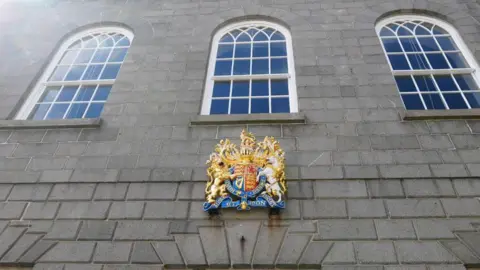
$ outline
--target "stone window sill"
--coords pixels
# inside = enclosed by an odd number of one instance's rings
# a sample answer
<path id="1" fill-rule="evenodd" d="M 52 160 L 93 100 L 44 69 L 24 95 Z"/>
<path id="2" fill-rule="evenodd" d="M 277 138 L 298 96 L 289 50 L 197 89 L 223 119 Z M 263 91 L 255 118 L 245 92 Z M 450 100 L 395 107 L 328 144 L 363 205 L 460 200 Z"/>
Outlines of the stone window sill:
<path id="1" fill-rule="evenodd" d="M 306 119 L 304 113 L 280 113 L 278 114 L 259 114 L 237 115 L 199 115 L 191 118 L 190 125 L 193 126 L 216 125 L 230 125 L 253 124 L 306 124 Z"/>
<path id="2" fill-rule="evenodd" d="M 480 109 L 460 109 L 458 110 L 413 110 L 405 111 L 403 115 L 403 120 L 435 120 L 458 119 L 480 119 Z"/>
<path id="3" fill-rule="evenodd" d="M 99 118 L 92 118 L 90 119 L 70 119 L 48 120 L 0 120 L 0 129 L 39 129 L 62 128 L 91 128 L 100 127 L 102 120 Z"/>

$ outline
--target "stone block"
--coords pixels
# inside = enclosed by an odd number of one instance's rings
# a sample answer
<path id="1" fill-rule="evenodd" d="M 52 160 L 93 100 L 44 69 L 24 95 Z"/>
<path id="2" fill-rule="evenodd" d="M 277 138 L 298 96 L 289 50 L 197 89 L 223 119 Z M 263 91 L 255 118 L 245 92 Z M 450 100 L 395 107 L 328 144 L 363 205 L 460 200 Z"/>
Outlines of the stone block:
<path id="1" fill-rule="evenodd" d="M 202 246 L 200 238 L 198 235 L 190 235 L 187 234 L 183 235 L 176 235 L 175 240 L 180 251 L 186 263 L 187 267 L 195 267 L 202 266 L 206 265 L 206 260 L 205 256 L 203 252 L 198 252 L 202 250 Z"/>
<path id="2" fill-rule="evenodd" d="M 175 199 L 176 194 L 177 190 L 178 184 L 174 183 L 132 183 L 129 187 L 127 194 L 127 200 L 136 200 L 157 199 L 161 199 L 166 200 L 171 199 L 171 200 Z"/>
<path id="3" fill-rule="evenodd" d="M 395 244 L 399 261 L 406 264 L 421 264 L 430 263 L 434 264 L 443 263 L 449 264 L 454 263 L 459 263 L 459 260 L 445 249 L 439 242 L 435 241 L 396 241 Z"/>
<path id="4" fill-rule="evenodd" d="M 78 141 L 116 141 L 119 133 L 119 129 L 114 127 L 110 128 L 106 127 L 108 128 L 94 129 L 82 129 L 82 131 L 79 136 Z"/>
<path id="5" fill-rule="evenodd" d="M 40 178 L 39 182 L 43 183 L 62 183 L 69 182 L 69 180 L 73 172 L 72 170 L 44 170 Z"/>
<path id="6" fill-rule="evenodd" d="M 390 264 L 397 263 L 394 246 L 392 241 L 378 241 L 376 242 L 357 242 L 353 245 L 355 245 L 356 254 L 358 262 L 362 264 Z"/>
<path id="7" fill-rule="evenodd" d="M 341 179 L 344 177 L 342 167 L 338 166 L 317 166 L 313 167 L 300 167 L 300 174 L 302 179 Z"/>
<path id="8" fill-rule="evenodd" d="M 24 143 L 31 142 L 41 142 L 46 132 L 45 130 L 36 130 L 32 129 L 30 130 L 15 130 L 10 136 L 8 140 L 8 142 Z"/>
<path id="9" fill-rule="evenodd" d="M 178 189 L 177 200 L 201 200 L 201 201 L 205 200 L 205 183 L 195 183 L 181 182 Z"/>
<path id="10" fill-rule="evenodd" d="M 41 201 L 46 200 L 51 189 L 53 185 L 45 184 L 39 184 L 35 185 L 31 184 L 19 184 L 15 185 L 10 193 L 9 200 L 14 201 L 18 200 L 23 201 Z"/>
<path id="11" fill-rule="evenodd" d="M 380 172 L 380 176 L 384 178 L 418 178 L 431 177 L 432 174 L 428 165 L 380 165 L 379 168 Z"/>
<path id="12" fill-rule="evenodd" d="M 132 243 L 120 242 L 98 242 L 93 259 L 94 263 L 128 263 L 131 250 L 132 246 Z"/>
<path id="13" fill-rule="evenodd" d="M 306 246 L 309 244 L 311 236 L 309 235 L 300 234 L 298 235 L 287 235 L 281 248 L 276 262 L 277 266 L 286 267 L 295 267 L 299 260 L 303 250 L 305 250 Z"/>
<path id="14" fill-rule="evenodd" d="M 298 137 L 297 140 L 297 147 L 299 151 L 307 151 L 318 150 L 322 151 L 335 150 L 337 149 L 337 138 L 335 137 Z"/>
<path id="15" fill-rule="evenodd" d="M 74 221 L 56 220 L 58 221 L 54 221 L 53 225 L 46 235 L 45 235 L 44 239 L 49 240 L 76 240 L 77 236 L 81 223 L 81 221 Z"/>
<path id="16" fill-rule="evenodd" d="M 102 269 L 102 265 L 96 264 L 98 265 L 90 264 L 65 264 L 65 268 L 62 270 L 100 270 Z"/>
<path id="17" fill-rule="evenodd" d="M 458 258 L 465 264 L 474 264 L 478 263 L 479 259 L 479 257 L 472 252 L 467 246 L 460 241 L 458 240 L 443 240 L 445 241 L 441 241 L 441 244 L 454 255 Z"/>
<path id="18" fill-rule="evenodd" d="M 95 246 L 95 242 L 60 242 L 43 255 L 39 260 L 39 262 L 84 262 L 86 263 L 91 261 Z"/>
<path id="19" fill-rule="evenodd" d="M 307 200 L 302 202 L 303 218 L 306 219 L 331 218 L 338 218 L 347 217 L 346 205 L 344 200 Z"/>
<path id="20" fill-rule="evenodd" d="M 364 240 L 377 239 L 377 237 L 373 221 L 369 220 L 320 220 L 317 222 L 318 228 L 318 233 L 314 239 L 317 240 Z"/>
<path id="21" fill-rule="evenodd" d="M 83 223 L 80 231 L 78 237 L 79 240 L 110 240 L 113 238 L 113 234 L 116 226 L 116 221 L 83 221 Z"/>
<path id="22" fill-rule="evenodd" d="M 17 261 L 21 256 L 21 255 L 29 249 L 38 239 L 40 239 L 41 235 L 29 234 L 24 234 L 15 244 L 3 257 L 0 262 L 5 263 L 13 263 Z"/>
<path id="23" fill-rule="evenodd" d="M 115 231 L 114 238 L 116 240 L 134 240 L 138 241 L 143 240 L 170 240 L 173 238 L 168 235 L 169 222 L 165 221 L 119 221 Z M 162 261 L 164 261 L 162 257 Z"/>
<path id="24" fill-rule="evenodd" d="M 231 264 L 240 267 L 251 265 L 255 244 L 257 240 L 257 236 L 260 228 L 260 222 L 256 221 L 227 221 L 225 226 L 227 235 L 227 240 L 229 247 L 230 256 Z"/>
<path id="25" fill-rule="evenodd" d="M 271 267 L 275 265 L 275 262 L 283 240 L 287 230 L 287 227 L 278 226 L 280 227 L 261 227 L 257 240 L 253 261 L 253 266 L 265 266 L 263 267 L 271 266 Z"/>
<path id="26" fill-rule="evenodd" d="M 442 220 L 434 219 L 418 219 L 413 221 L 416 229 L 417 235 L 420 240 L 430 239 L 434 240 L 435 239 L 447 239 L 456 238 L 448 224 Z"/>
<path id="27" fill-rule="evenodd" d="M 60 219 L 104 219 L 107 217 L 107 213 L 111 202 L 62 202 L 57 218 Z"/>
<path id="28" fill-rule="evenodd" d="M 122 169 L 120 173 L 119 180 L 119 182 L 145 182 L 150 180 L 151 169 Z"/>
<path id="29" fill-rule="evenodd" d="M 379 165 L 390 164 L 394 164 L 394 162 L 393 151 L 389 150 L 382 151 L 378 150 L 376 151 L 361 151 L 360 153 L 360 157 L 363 164 L 368 165 Z"/>
<path id="30" fill-rule="evenodd" d="M 144 219 L 186 219 L 187 217 L 189 203 L 181 201 L 170 202 L 166 201 L 160 202 L 147 202 L 144 214 Z"/>
<path id="31" fill-rule="evenodd" d="M 382 200 L 378 199 L 358 199 L 356 200 L 347 200 L 347 205 L 348 213 L 350 218 L 384 218 L 388 215 L 386 215 L 385 207 Z"/>
<path id="32" fill-rule="evenodd" d="M 124 200 L 127 192 L 128 184 L 126 183 L 102 183 L 98 184 L 94 194 L 94 200 Z"/>
<path id="33" fill-rule="evenodd" d="M 332 247 L 328 253 L 325 257 L 322 263 L 325 264 L 352 264 L 356 263 L 354 250 L 352 242 L 335 242 Z"/>
<path id="34" fill-rule="evenodd" d="M 451 181 L 448 179 L 407 179 L 403 181 L 404 191 L 408 197 L 450 197 L 455 196 L 455 192 L 452 185 Z"/>
<path id="35" fill-rule="evenodd" d="M 205 254 L 208 265 L 223 266 L 231 265 L 230 263 L 227 244 L 226 240 L 226 236 L 224 228 L 218 227 L 200 227 L 199 229 L 200 237 Z"/>
<path id="36" fill-rule="evenodd" d="M 312 241 L 305 250 L 300 260 L 299 265 L 299 266 L 304 268 L 317 267 L 320 265 L 324 258 L 332 247 L 332 243 L 330 242 L 323 242 Z"/>
<path id="37" fill-rule="evenodd" d="M 26 230 L 26 228 L 20 227 L 7 227 L 2 233 L 0 236 L 0 257 L 1 257 L 8 251 L 12 248 L 17 241 L 23 234 Z"/>
<path id="38" fill-rule="evenodd" d="M 57 213 L 60 203 L 52 202 L 41 203 L 39 202 L 37 203 L 33 202 L 28 205 L 26 210 L 23 216 L 23 219 L 27 220 L 32 219 L 46 219 L 46 220 L 50 219 L 54 219 Z"/>
<path id="39" fill-rule="evenodd" d="M 106 170 L 102 169 L 76 169 L 73 174 L 71 178 L 70 182 L 78 183 L 85 182 L 91 182 L 95 183 L 100 182 L 116 182 L 119 174 L 119 171 L 110 169 Z"/>
<path id="40" fill-rule="evenodd" d="M 145 203 L 143 202 L 113 202 L 110 211 L 109 215 L 109 219 L 141 219 L 143 214 L 143 211 Z"/>
<path id="41" fill-rule="evenodd" d="M 134 244 L 131 261 L 132 263 L 145 264 L 162 264 L 162 263 L 155 251 L 151 243 L 149 242 L 137 242 Z"/>
<path id="42" fill-rule="evenodd" d="M 469 176 L 469 174 L 464 164 L 431 164 L 430 167 L 434 177 L 465 177 Z"/>
<path id="43" fill-rule="evenodd" d="M 455 189 L 458 195 L 462 197 L 469 197 L 480 196 L 480 179 L 453 179 L 452 181 Z"/>
<path id="44" fill-rule="evenodd" d="M 374 198 L 398 198 L 405 197 L 403 189 L 400 180 L 394 179 L 387 180 L 370 180 L 366 181 L 369 195 Z"/>
<path id="45" fill-rule="evenodd" d="M 159 169 L 154 169 L 151 174 L 151 180 L 154 181 L 187 181 L 191 180 L 192 176 L 192 169 L 186 168 L 157 168 Z M 204 170 L 203 172 L 205 174 L 206 174 Z"/>
<path id="46" fill-rule="evenodd" d="M 88 143 L 82 142 L 78 143 L 74 142 L 76 143 L 59 143 L 55 153 L 56 156 L 78 156 L 82 155 L 85 151 Z"/>
<path id="47" fill-rule="evenodd" d="M 49 249 L 57 243 L 53 241 L 47 241 L 41 240 L 37 242 L 24 254 L 22 256 L 18 261 L 18 263 L 29 263 L 31 264 L 37 261 L 39 257 L 43 255 L 46 251 L 51 250 Z"/>
<path id="48" fill-rule="evenodd" d="M 445 215 L 439 200 L 433 199 L 389 199 L 391 200 L 386 200 L 386 204 L 389 215 L 393 218 L 423 217 L 444 217 Z"/>
<path id="49" fill-rule="evenodd" d="M 345 176 L 345 178 L 354 179 L 377 179 L 379 178 L 379 174 L 378 170 L 376 166 L 344 166 Z"/>
<path id="50" fill-rule="evenodd" d="M 417 239 L 415 232 L 415 230 L 413 226 L 412 221 L 408 220 L 375 220 L 376 227 L 379 240 L 380 239 Z"/>
<path id="51" fill-rule="evenodd" d="M 406 135 L 407 136 L 393 135 L 388 136 L 371 136 L 370 138 L 372 146 L 372 149 L 377 150 L 384 150 L 391 149 L 395 150 L 400 149 L 420 149 L 420 145 L 418 141 L 416 136 Z"/>
<path id="52" fill-rule="evenodd" d="M 364 180 L 334 180 L 330 181 L 326 180 L 327 181 L 315 181 L 314 184 L 315 189 L 314 193 L 316 198 L 365 198 L 368 196 L 367 193 L 366 185 Z"/>
<path id="53" fill-rule="evenodd" d="M 359 165 L 361 164 L 360 160 L 359 153 L 354 151 L 349 151 L 347 152 L 332 152 L 333 162 L 334 165 Z"/>
<path id="54" fill-rule="evenodd" d="M 447 216 L 452 217 L 465 217 L 480 216 L 480 201 L 477 199 L 469 198 L 459 199 L 455 199 L 443 199 L 441 200 Z"/>
<path id="55" fill-rule="evenodd" d="M 50 194 L 49 200 L 58 201 L 65 201 L 91 200 L 95 189 L 96 184 L 56 184 Z"/>
<path id="56" fill-rule="evenodd" d="M 0 201 L 5 201 L 10 193 L 13 187 L 13 185 L 9 184 L 0 184 Z"/>
<path id="57" fill-rule="evenodd" d="M 369 137 L 367 136 L 337 136 L 337 143 L 336 145 L 338 150 L 341 151 L 356 150 L 354 151 L 363 150 L 370 150 L 371 147 Z"/>
<path id="58" fill-rule="evenodd" d="M 45 143 L 23 143 L 18 145 L 13 154 L 14 157 L 22 157 L 43 156 L 51 156 L 54 154 L 57 147 L 57 144 Z"/>
<path id="59" fill-rule="evenodd" d="M 22 202 L 8 202 L 4 203 L 0 203 L 0 220 L 16 220 L 20 219 L 22 215 L 27 204 Z"/>
<path id="60" fill-rule="evenodd" d="M 19 171 L 0 171 L 0 183 L 35 183 L 40 177 L 41 173 L 39 172 L 30 172 L 22 171 L 26 168 L 24 167 Z"/>

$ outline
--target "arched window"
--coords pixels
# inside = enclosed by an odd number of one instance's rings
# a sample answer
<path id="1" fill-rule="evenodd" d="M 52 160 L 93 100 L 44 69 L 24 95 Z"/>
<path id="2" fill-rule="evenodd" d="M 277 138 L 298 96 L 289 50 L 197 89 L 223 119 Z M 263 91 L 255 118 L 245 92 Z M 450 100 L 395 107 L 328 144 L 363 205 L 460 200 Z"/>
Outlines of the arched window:
<path id="1" fill-rule="evenodd" d="M 108 96 L 129 48 L 134 35 L 126 29 L 115 27 L 103 27 L 101 28 L 89 29 L 76 34 L 64 42 L 52 60 L 29 97 L 17 115 L 16 119 L 30 119 L 37 120 L 83 118 L 94 118 L 99 117 Z"/>
<path id="2" fill-rule="evenodd" d="M 298 111 L 292 44 L 290 33 L 285 27 L 265 21 L 248 21 L 229 25 L 218 31 L 213 38 L 212 46 L 201 114 L 205 115 L 214 114 L 242 114 L 265 113 L 289 113 Z"/>
<path id="3" fill-rule="evenodd" d="M 446 22 L 433 18 L 422 16 L 412 15 L 408 16 L 398 16 L 382 20 L 377 25 L 376 29 L 391 67 L 401 97 L 407 110 L 437 110 L 460 109 L 480 108 L 480 93 L 478 85 L 478 64 L 455 28 Z"/>

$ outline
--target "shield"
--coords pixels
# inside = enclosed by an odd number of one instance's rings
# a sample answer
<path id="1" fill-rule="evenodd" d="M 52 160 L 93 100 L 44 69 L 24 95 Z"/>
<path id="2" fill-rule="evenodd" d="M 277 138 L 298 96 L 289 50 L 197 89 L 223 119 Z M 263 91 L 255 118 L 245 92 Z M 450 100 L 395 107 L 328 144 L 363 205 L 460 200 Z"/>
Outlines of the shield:
<path id="1" fill-rule="evenodd" d="M 238 175 L 240 175 L 235 179 L 235 184 L 236 188 L 242 190 L 246 192 L 253 190 L 257 187 L 257 175 L 258 167 L 253 164 L 249 164 L 245 165 L 236 165 L 234 168 L 234 173 Z"/>

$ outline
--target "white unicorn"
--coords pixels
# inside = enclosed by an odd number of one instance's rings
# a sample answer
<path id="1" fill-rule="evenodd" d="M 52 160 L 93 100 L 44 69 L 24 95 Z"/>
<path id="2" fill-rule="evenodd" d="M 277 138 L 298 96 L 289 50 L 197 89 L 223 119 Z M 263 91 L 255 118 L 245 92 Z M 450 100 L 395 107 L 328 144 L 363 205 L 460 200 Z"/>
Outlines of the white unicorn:
<path id="1" fill-rule="evenodd" d="M 266 191 L 262 193 L 267 193 L 278 196 L 278 200 L 275 202 L 278 202 L 282 200 L 282 193 L 283 193 L 281 189 L 277 178 L 276 177 L 275 173 L 275 169 L 279 167 L 278 161 L 274 156 L 270 156 L 272 157 L 267 158 L 267 164 L 259 173 L 257 177 L 257 182 L 259 182 L 262 175 L 266 176 L 267 182 L 265 186 L 266 187 Z"/>

